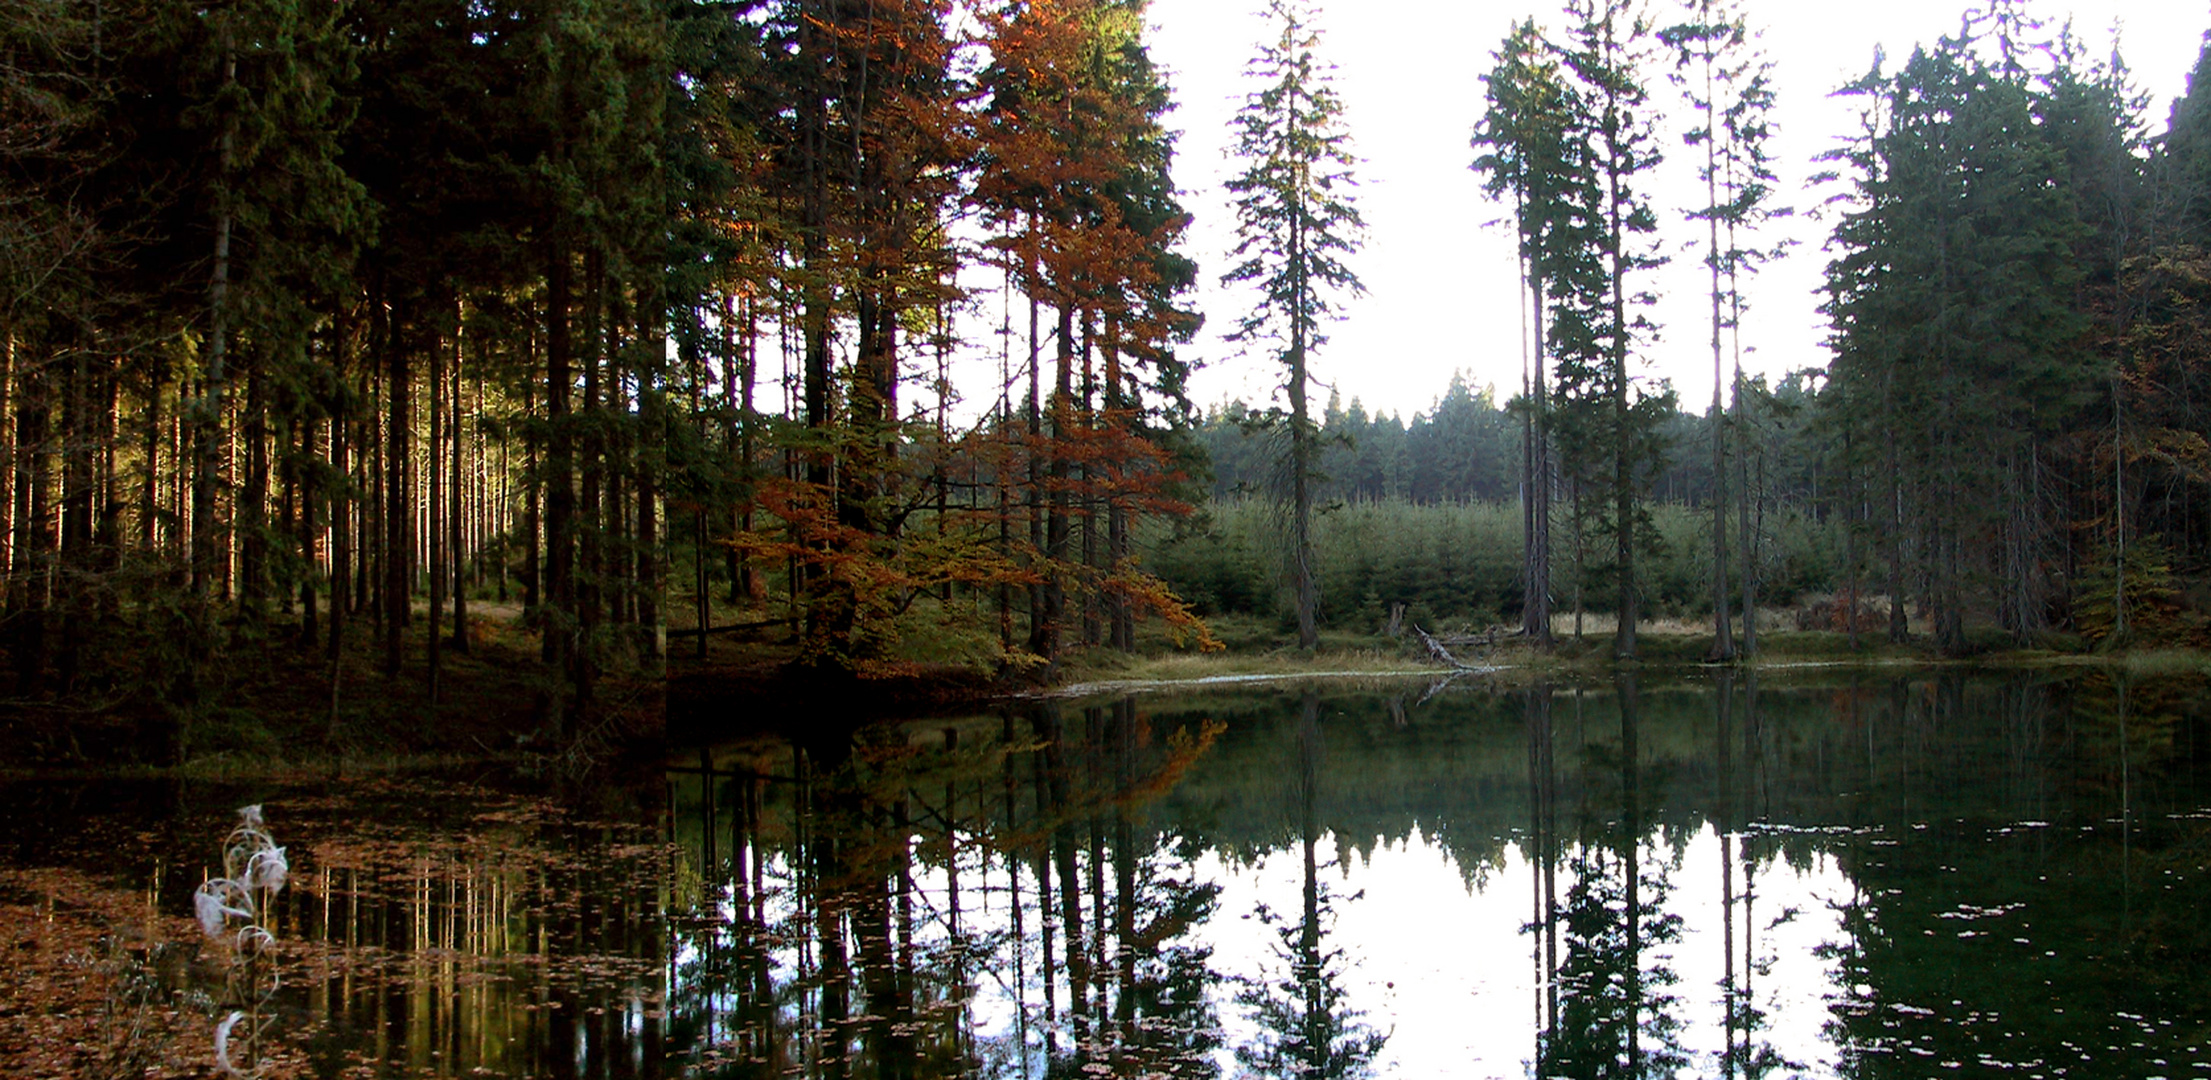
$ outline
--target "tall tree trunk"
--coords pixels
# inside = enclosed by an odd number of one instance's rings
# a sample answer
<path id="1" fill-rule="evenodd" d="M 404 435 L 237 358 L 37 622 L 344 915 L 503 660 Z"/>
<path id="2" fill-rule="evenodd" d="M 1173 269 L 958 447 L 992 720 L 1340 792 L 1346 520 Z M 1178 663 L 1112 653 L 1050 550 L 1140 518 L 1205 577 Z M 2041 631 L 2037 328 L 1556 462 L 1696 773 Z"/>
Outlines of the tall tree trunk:
<path id="1" fill-rule="evenodd" d="M 544 449 L 549 443 L 549 439 L 527 439 L 524 445 L 524 483 L 521 531 L 524 543 L 523 562 L 523 608 L 525 625 L 543 630 L 544 598 L 542 565 L 544 520 L 542 509 L 547 488 L 544 474 L 549 465 Z M 536 379 L 521 379 L 524 416 L 532 420 L 540 419 L 535 392 Z M 536 367 L 534 335 L 530 368 Z"/>
<path id="2" fill-rule="evenodd" d="M 408 354 L 411 340 L 402 340 L 402 328 L 411 329 L 402 317 L 386 313 L 388 327 L 384 337 L 387 398 L 387 449 L 385 454 L 384 551 L 384 674 L 396 677 L 404 659 L 403 633 L 410 620 L 414 528 L 414 508 L 408 481 L 408 464 L 412 454 L 411 374 Z"/>
<path id="3" fill-rule="evenodd" d="M 634 372 L 637 389 L 639 421 L 633 459 L 635 486 L 635 619 L 647 656 L 657 659 L 666 656 L 667 626 L 660 602 L 665 557 L 660 534 L 662 507 L 659 476 L 667 444 L 669 422 L 663 384 L 663 369 L 667 346 L 666 305 L 662 275 L 657 266 L 648 268 L 639 289 L 637 316 L 639 342 Z"/>
<path id="4" fill-rule="evenodd" d="M 1531 334 L 1532 364 L 1528 379 L 1529 411 L 1523 422 L 1524 494 L 1524 563 L 1522 631 L 1537 647 L 1547 649 L 1554 643 L 1551 625 L 1551 506 L 1552 484 L 1545 363 L 1547 338 L 1547 281 L 1533 259 L 1527 259 L 1527 282 L 1533 320 Z"/>
<path id="5" fill-rule="evenodd" d="M 329 492 L 330 533 L 331 538 L 329 628 L 327 640 L 328 655 L 334 660 L 341 655 L 345 630 L 354 600 L 351 577 L 354 553 L 351 485 L 346 482 L 352 474 L 351 450 L 346 438 L 348 416 L 344 410 L 342 397 L 330 416 L 330 476 L 337 482 Z M 335 338 L 334 357 L 342 361 L 345 337 L 342 333 Z"/>
<path id="6" fill-rule="evenodd" d="M 17 339 L 11 327 L 0 325 L 0 431 L 9 437 L 0 437 L 0 613 L 11 612 L 18 593 L 17 571 L 21 549 L 16 530 L 23 517 L 15 501 L 22 488 L 17 474 L 20 443 L 15 423 L 20 412 L 22 397 L 17 391 Z M 145 521 L 151 529 L 156 454 L 152 451 L 152 432 L 159 430 L 158 404 L 149 407 L 149 439 L 146 460 L 148 494 Z M 158 385 L 150 396 L 158 403 Z"/>
<path id="7" fill-rule="evenodd" d="M 246 373 L 245 414 L 239 427 L 246 457 L 244 485 L 234 500 L 233 515 L 238 525 L 239 596 L 242 616 L 258 624 L 264 617 L 268 589 L 269 473 L 266 386 L 262 363 L 256 363 Z"/>
<path id="8" fill-rule="evenodd" d="M 319 644 L 320 631 L 316 579 L 321 575 L 324 557 L 322 523 L 326 519 L 318 512 L 322 489 L 321 478 L 330 456 L 318 453 L 322 439 L 322 420 L 310 411 L 302 420 L 293 473 L 297 499 L 295 540 L 300 558 L 299 597 L 301 616 L 299 646 L 310 654 Z"/>
<path id="9" fill-rule="evenodd" d="M 576 517 L 577 561 L 573 589 L 576 634 L 569 667 L 576 718 L 581 723 L 591 707 L 590 696 L 599 651 L 598 630 L 604 613 L 607 557 L 606 542 L 608 415 L 604 399 L 610 392 L 602 370 L 608 357 L 608 282 L 605 252 L 595 241 L 584 249 L 582 335 L 577 357 L 581 364 L 581 398 L 576 417 L 581 421 L 578 470 L 579 492 Z"/>
<path id="10" fill-rule="evenodd" d="M 1314 319 L 1314 305 L 1307 276 L 1308 253 L 1304 229 L 1305 215 L 1303 205 L 1294 205 L 1286 255 L 1293 269 L 1292 309 L 1289 314 L 1288 391 L 1291 404 L 1292 574 L 1300 649 L 1309 654 L 1317 648 L 1317 591 L 1311 541 L 1312 477 L 1315 464 L 1315 451 L 1308 398 L 1307 327 Z M 1295 93 L 1293 89 L 1290 112 L 1296 116 Z"/>
<path id="11" fill-rule="evenodd" d="M 428 607 L 425 622 L 426 640 L 427 684 L 430 704 L 434 710 L 440 700 L 442 667 L 441 628 L 446 583 L 445 562 L 447 547 L 442 515 L 446 512 L 443 462 L 446 406 L 444 388 L 445 383 L 444 342 L 433 340 L 429 343 L 428 391 L 429 425 L 427 456 L 427 546 Z"/>
<path id="12" fill-rule="evenodd" d="M 1046 558 L 1043 657 L 1055 665 L 1062 651 L 1066 609 L 1066 572 L 1072 535 L 1070 525 L 1068 483 L 1072 466 L 1063 449 L 1071 435 L 1069 427 L 1073 418 L 1072 383 L 1074 306 L 1063 302 L 1058 308 L 1055 379 L 1049 412 L 1052 420 L 1052 446 L 1047 487 Z"/>
<path id="13" fill-rule="evenodd" d="M 140 518 L 137 529 L 142 555 L 150 561 L 160 558 L 162 538 L 159 522 L 161 503 L 161 463 L 164 431 L 168 422 L 163 410 L 163 382 L 160 371 L 149 372 L 144 404 L 146 410 L 141 447 L 142 463 L 140 502 Z M 13 453 L 12 447 L 0 450 L 0 474 L 8 478 L 1 482 L 12 486 L 12 465 L 6 465 Z M 13 380 L 0 379 L 0 394 L 4 394 L 6 382 Z M 0 417 L 5 415 L 5 404 L 0 402 Z M 12 354 L 12 342 L 7 342 L 8 351 Z"/>
<path id="14" fill-rule="evenodd" d="M 220 463 L 225 449 L 222 419 L 227 378 L 226 360 L 229 332 L 232 229 L 234 225 L 233 194 L 230 189 L 237 121 L 233 111 L 226 110 L 218 143 L 217 211 L 209 299 L 209 327 L 204 354 L 202 392 L 192 411 L 193 453 L 191 588 L 196 598 L 204 603 L 213 589 L 218 557 L 222 557 L 216 525 L 215 492 Z M 226 91 L 236 85 L 236 58 L 231 36 L 230 17 L 225 16 L 219 31 L 223 53 L 223 85 Z"/>
<path id="15" fill-rule="evenodd" d="M 49 527 L 47 462 L 51 452 L 48 429 L 52 395 L 51 376 L 41 379 L 26 369 L 19 391 L 16 410 L 15 562 L 8 622 L 16 624 L 11 649 L 17 670 L 17 697 L 35 697 L 43 693 L 47 650 L 50 567 L 54 542 Z"/>
<path id="16" fill-rule="evenodd" d="M 452 403 L 449 477 L 453 503 L 448 543 L 453 601 L 451 644 L 455 652 L 464 654 L 471 651 L 468 634 L 467 594 L 470 563 L 467 541 L 469 499 L 464 498 L 464 447 L 468 444 L 465 435 L 462 371 L 465 365 L 466 319 L 465 301 L 457 312 L 449 399 Z"/>
<path id="17" fill-rule="evenodd" d="M 1117 436 L 1124 438 L 1136 437 L 1128 429 L 1132 419 L 1133 403 L 1125 396 L 1119 346 L 1120 322 L 1110 317 L 1106 322 L 1105 369 L 1107 423 Z M 1131 556 L 1131 515 L 1119 491 L 1110 494 L 1107 564 L 1109 574 L 1122 574 Z M 1134 652 L 1133 616 L 1127 595 L 1117 590 L 1109 593 L 1110 646 L 1120 651 Z"/>
<path id="18" fill-rule="evenodd" d="M 1028 446 L 1024 458 L 1026 473 L 1025 498 L 1031 559 L 1041 561 L 1047 552 L 1046 527 L 1042 503 L 1045 487 L 1042 451 L 1044 444 L 1041 389 L 1040 302 L 1034 290 L 1034 268 L 1032 264 L 1032 287 L 1027 297 L 1029 314 L 1027 375 L 1028 381 L 1027 421 Z M 1045 577 L 1050 571 L 1048 565 L 1037 568 L 1028 587 L 1029 630 L 1026 647 L 1032 655 L 1048 658 L 1053 654 L 1049 638 Z"/>
<path id="19" fill-rule="evenodd" d="M 1614 657 L 1631 660 L 1637 653 L 1639 586 L 1635 565 L 1637 497 L 1631 447 L 1628 363 L 1628 323 L 1625 313 L 1625 277 L 1627 266 L 1624 252 L 1623 179 L 1615 166 L 1609 176 L 1607 259 L 1611 282 L 1610 335 L 1607 351 L 1613 432 L 1611 489 L 1615 529 L 1615 571 L 1618 577 L 1617 616 Z M 1618 162 L 1618 150 L 1612 150 L 1612 161 Z M 1608 129 L 1618 123 L 1608 118 Z"/>
<path id="20" fill-rule="evenodd" d="M 73 346 L 63 369 L 62 418 L 58 450 L 61 458 L 61 535 L 53 589 L 61 640 L 57 658 L 59 690 L 65 694 L 74 692 L 92 611 L 88 594 L 93 566 L 94 462 L 92 436 L 96 430 L 86 350 L 81 344 Z"/>
<path id="21" fill-rule="evenodd" d="M 559 682 L 567 675 L 575 630 L 574 585 L 575 496 L 573 486 L 573 424 L 568 404 L 572 378 L 571 361 L 572 256 L 565 244 L 555 240 L 549 253 L 547 296 L 547 376 L 546 427 L 549 434 L 543 483 L 545 568 L 541 610 L 542 656 L 553 683 L 546 709 L 548 728 L 557 735 L 568 731 L 567 694 Z"/>
<path id="22" fill-rule="evenodd" d="M 1752 507 L 1755 497 L 1751 482 L 1750 463 L 1752 441 L 1745 394 L 1746 386 L 1739 361 L 1733 370 L 1735 426 L 1737 433 L 1737 457 L 1740 470 L 1738 513 L 1739 542 L 1737 548 L 1742 594 L 1742 626 L 1741 655 L 1746 658 L 1756 655 L 1757 646 L 1757 563 Z"/>

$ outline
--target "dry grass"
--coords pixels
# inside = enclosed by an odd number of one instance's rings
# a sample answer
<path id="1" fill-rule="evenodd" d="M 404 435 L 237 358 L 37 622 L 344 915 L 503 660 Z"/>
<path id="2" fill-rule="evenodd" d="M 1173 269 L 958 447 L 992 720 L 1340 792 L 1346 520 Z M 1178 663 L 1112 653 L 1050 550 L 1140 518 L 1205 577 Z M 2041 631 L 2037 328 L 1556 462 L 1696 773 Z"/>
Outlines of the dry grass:
<path id="1" fill-rule="evenodd" d="M 1276 649 L 1260 652 L 1177 653 L 1148 655 L 1130 655 L 1095 649 L 1067 659 L 1062 666 L 1062 680 L 1069 683 L 1186 681 L 1233 676 L 1290 676 L 1329 673 L 1372 675 L 1431 674 L 1449 670 L 1401 650 L 1365 649 L 1321 649 L 1308 656 L 1294 649 Z"/>

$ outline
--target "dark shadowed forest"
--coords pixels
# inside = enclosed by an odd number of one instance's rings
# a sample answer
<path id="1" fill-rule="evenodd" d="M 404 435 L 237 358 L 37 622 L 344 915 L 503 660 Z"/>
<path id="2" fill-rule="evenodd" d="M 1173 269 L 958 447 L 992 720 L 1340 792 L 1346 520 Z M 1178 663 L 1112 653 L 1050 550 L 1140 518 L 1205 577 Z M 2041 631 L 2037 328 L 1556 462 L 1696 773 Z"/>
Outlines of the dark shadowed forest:
<path id="1" fill-rule="evenodd" d="M 1358 161 L 1313 10 L 1273 0 L 1234 131 L 1236 252 L 1219 267 L 1187 253 L 1169 80 L 1147 53 L 1145 0 L 398 0 L 370 3 L 0 0 L 0 686 L 40 748 L 71 755 L 108 730 L 159 759 L 254 742 L 256 711 L 311 717 L 330 740 L 378 740 L 427 710 L 500 719 L 425 735 L 464 748 L 532 730 L 562 739 L 650 725 L 667 659 L 770 666 L 824 682 L 945 665 L 996 675 L 1049 673 L 1077 653 L 1219 645 L 1203 616 L 1253 616 L 1301 645 L 1415 623 L 1504 624 L 1540 648 L 1598 615 L 1623 659 L 1652 618 L 1703 622 L 1712 660 L 1752 653 L 1774 609 L 1796 608 L 1795 625 L 1959 655 L 2001 646 L 2203 645 L 2211 606 L 2211 451 L 2203 432 L 2211 347 L 2211 66 L 2163 116 L 2122 66 L 2008 0 L 1841 89 L 1859 116 L 1810 191 L 1774 189 L 1771 61 L 1741 9 L 1581 0 L 1467 55 L 1480 86 L 1465 156 L 1518 241 L 1529 345 L 1520 387 L 1446 382 L 1432 407 L 1407 417 L 1314 395 L 1308 364 L 1361 281 Z M 1829 223 L 1826 368 L 1746 378 L 1738 332 L 1779 216 L 1819 205 Z M 1710 345 L 1714 399 L 1684 403 L 1646 370 L 1651 280 L 1662 247 L 1705 268 L 1710 324 L 1667 329 Z M 1280 400 L 1199 409 L 1188 397 L 1192 335 L 1210 318 L 1279 374 Z M 1653 202 L 1650 174 L 1667 157 L 1702 189 L 1689 214 Z M 1208 277 L 1255 289 L 1251 310 L 1200 312 L 1191 297 Z"/>

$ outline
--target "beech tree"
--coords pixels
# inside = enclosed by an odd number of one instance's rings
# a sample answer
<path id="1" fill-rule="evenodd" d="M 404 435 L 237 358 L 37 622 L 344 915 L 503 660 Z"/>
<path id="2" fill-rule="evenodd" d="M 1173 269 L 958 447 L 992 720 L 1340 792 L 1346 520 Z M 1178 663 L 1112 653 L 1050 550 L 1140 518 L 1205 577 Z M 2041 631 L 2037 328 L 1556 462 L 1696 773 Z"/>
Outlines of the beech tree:
<path id="1" fill-rule="evenodd" d="M 1284 386 L 1289 400 L 1287 482 L 1291 526 L 1289 567 L 1296 603 L 1300 648 L 1316 648 L 1319 599 L 1312 559 L 1311 522 L 1318 439 L 1308 403 L 1311 353 L 1327 343 L 1326 326 L 1339 312 L 1337 295 L 1363 293 L 1363 287 L 1344 259 L 1359 247 L 1363 226 L 1352 195 L 1354 157 L 1328 67 L 1316 54 L 1320 36 L 1312 10 L 1296 0 L 1270 0 L 1267 12 L 1279 31 L 1275 40 L 1263 43 L 1247 68 L 1247 77 L 1259 84 L 1237 112 L 1235 153 L 1245 168 L 1226 185 L 1235 198 L 1239 241 L 1223 283 L 1255 283 L 1259 297 L 1228 340 L 1265 345 L 1284 369 Z"/>

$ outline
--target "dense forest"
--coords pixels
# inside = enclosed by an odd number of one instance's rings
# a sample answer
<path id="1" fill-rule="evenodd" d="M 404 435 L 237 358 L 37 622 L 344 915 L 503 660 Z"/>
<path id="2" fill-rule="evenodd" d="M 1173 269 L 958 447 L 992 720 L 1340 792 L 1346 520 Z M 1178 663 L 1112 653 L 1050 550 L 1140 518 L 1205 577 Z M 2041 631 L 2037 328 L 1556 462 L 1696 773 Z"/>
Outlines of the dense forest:
<path id="1" fill-rule="evenodd" d="M 1423 603 L 1433 618 L 1508 619 L 1547 641 L 1557 604 L 1617 614 L 1615 653 L 1634 655 L 1638 611 L 1711 618 L 1715 659 L 1756 646 L 1750 611 L 1822 595 L 1818 626 L 1903 640 L 1915 632 L 1951 655 L 1995 644 L 2202 642 L 2206 471 L 2200 302 L 2211 179 L 2211 70 L 2201 61 L 2161 133 L 2120 58 L 2093 59 L 2071 32 L 2010 1 L 1966 13 L 1959 30 L 1841 88 L 1861 119 L 1811 190 L 1786 196 L 1819 205 L 1832 225 L 1825 290 L 1832 363 L 1773 383 L 1744 373 L 1739 325 L 1783 208 L 1766 145 L 1772 133 L 1771 63 L 1739 13 L 1696 0 L 1671 13 L 1625 4 L 1569 3 L 1564 33 L 1523 22 L 1491 56 L 1474 164 L 1517 225 L 1531 342 L 1517 394 L 1453 382 L 1431 408 L 1406 419 L 1332 405 L 1324 418 L 1323 515 L 1341 509 L 1336 613 L 1371 622 L 1387 601 Z M 1665 250 L 1687 244 L 1710 272 L 1710 326 L 1667 330 L 1709 335 L 1716 392 L 1702 416 L 1686 410 L 1638 361 L 1655 336 L 1649 289 Z M 1198 432 L 1214 467 L 1216 506 L 1279 484 L 1251 409 L 1234 401 L 1210 414 Z M 1226 570 L 1255 528 L 1212 528 L 1167 577 L 1196 597 L 1265 612 L 1267 600 Z M 1648 192 L 1660 157 L 1658 113 L 1670 116 L 1706 197 L 1676 233 Z M 1455 563 L 1450 582 L 1420 572 Z"/>
<path id="2" fill-rule="evenodd" d="M 835 669 L 890 655 L 897 617 L 916 606 L 995 609 L 992 648 L 1055 655 L 1066 626 L 1126 643 L 1135 613 L 1155 607 L 1192 626 L 1170 595 L 1129 567 L 1130 524 L 1162 499 L 1153 429 L 1180 401 L 1175 343 L 1197 320 L 1175 304 L 1196 270 L 1171 249 L 1186 220 L 1167 177 L 1166 92 L 1141 46 L 1141 4 L 577 2 L 336 4 L 246 0 L 210 5 L 8 3 L 0 13 L 5 198 L 0 203 L 0 412 L 5 414 L 6 647 L 18 699 L 92 691 L 154 696 L 189 712 L 232 660 L 288 650 L 342 658 L 369 640 L 384 676 L 436 681 L 490 603 L 517 608 L 547 672 L 537 708 L 554 731 L 591 706 L 594 681 L 612 666 L 656 664 L 679 591 L 705 624 L 709 591 L 796 628 L 803 662 Z M 962 273 L 998 276 L 1008 377 L 992 388 L 943 385 Z M 989 419 L 955 427 L 947 409 L 981 401 Z M 755 394 L 780 376 L 784 411 L 759 408 Z"/>
<path id="3" fill-rule="evenodd" d="M 13 700 L 159 700 L 181 722 L 219 710 L 226 669 L 280 653 L 343 678 L 439 682 L 492 622 L 530 634 L 539 718 L 561 732 L 598 708 L 595 686 L 731 631 L 781 636 L 799 668 L 829 675 L 908 658 L 1027 668 L 1088 645 L 1133 649 L 1140 618 L 1210 645 L 1192 609 L 1287 612 L 1301 639 L 1411 600 L 1438 616 L 1511 620 L 1544 642 L 1563 606 L 1612 613 L 1621 656 L 1651 611 L 1713 618 L 1715 656 L 1753 646 L 1743 612 L 1816 590 L 1842 595 L 1840 622 L 1965 652 L 1982 626 L 2024 643 L 2060 630 L 2092 642 L 2184 639 L 2201 627 L 2184 587 L 2207 569 L 2204 298 L 2211 205 L 2211 69 L 2202 68 L 2160 132 L 2121 67 L 2007 0 L 1849 87 L 1864 123 L 1819 191 L 1778 194 L 1766 150 L 1774 101 L 1754 30 L 1722 4 L 1575 0 L 1483 55 L 1468 158 L 1516 230 L 1532 336 L 1522 387 L 1453 384 L 1411 421 L 1309 402 L 1308 359 L 1359 282 L 1355 163 L 1311 10 L 1275 0 L 1235 130 L 1237 248 L 1230 265 L 1200 267 L 1184 249 L 1167 81 L 1145 50 L 1145 0 L 458 0 L 0 3 L 0 634 Z M 1783 201 L 1829 206 L 1831 366 L 1768 385 L 1742 374 L 1737 326 Z M 1718 391 L 1699 416 L 1644 371 L 1650 277 L 1662 244 L 1694 243 L 1711 288 L 1709 338 Z M 1465 572 L 1425 594 L 1327 549 L 1329 519 L 1355 507 L 1480 507 L 1499 527 L 1427 518 Z M 1192 407 L 1187 343 L 1208 314 L 1280 368 L 1286 406 Z M 1651 201 L 1650 174 L 1667 155 L 1692 164 L 1705 198 L 1684 217 Z M 1198 313 L 1189 297 L 1203 274 L 1256 287 L 1253 311 Z M 1410 529 L 1384 524 L 1359 554 L 1420 566 Z M 1252 500 L 1283 509 L 1225 554 L 1222 528 Z M 1205 544 L 1238 565 L 1232 590 L 1193 571 Z M 981 356 L 996 377 L 953 379 L 954 359 Z"/>

